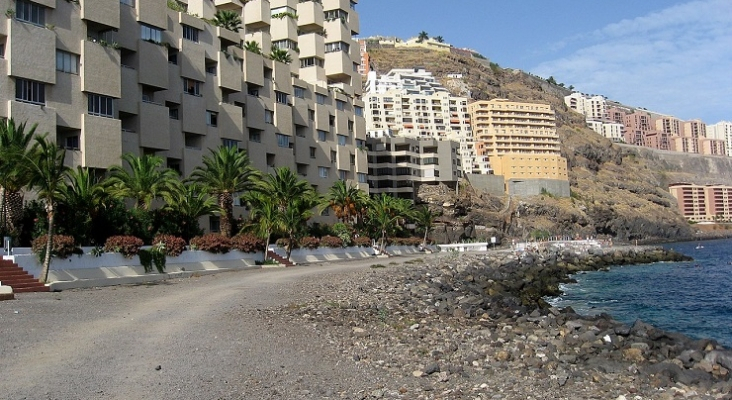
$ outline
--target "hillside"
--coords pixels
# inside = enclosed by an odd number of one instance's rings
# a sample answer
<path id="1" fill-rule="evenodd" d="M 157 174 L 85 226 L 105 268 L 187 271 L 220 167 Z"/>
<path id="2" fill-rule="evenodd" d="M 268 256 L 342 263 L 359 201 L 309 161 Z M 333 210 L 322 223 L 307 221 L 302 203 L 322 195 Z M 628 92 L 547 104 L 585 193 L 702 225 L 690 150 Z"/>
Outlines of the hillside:
<path id="1" fill-rule="evenodd" d="M 402 49 L 384 48 L 370 51 L 373 68 L 380 74 L 395 68 L 423 67 L 430 71 L 454 94 L 478 100 L 497 98 L 551 104 L 557 113 L 557 122 L 563 155 L 568 161 L 572 198 L 559 199 L 548 195 L 517 199 L 497 198 L 467 187 L 457 196 L 450 191 L 424 187 L 420 199 L 443 216 L 439 219 L 443 224 L 435 232 L 441 239 L 451 241 L 486 235 L 505 237 L 527 238 L 544 234 L 578 236 L 608 235 L 621 240 L 659 241 L 692 239 L 694 231 L 677 210 L 675 200 L 667 191 L 669 183 L 684 181 L 703 183 L 719 182 L 732 184 L 732 158 L 686 156 L 614 144 L 584 126 L 584 117 L 565 106 L 562 98 L 570 91 L 518 70 L 504 69 L 485 61 L 448 53 L 419 49 Z M 446 79 L 449 73 L 461 73 L 462 79 Z M 475 231 L 475 226 L 488 226 L 488 231 Z"/>

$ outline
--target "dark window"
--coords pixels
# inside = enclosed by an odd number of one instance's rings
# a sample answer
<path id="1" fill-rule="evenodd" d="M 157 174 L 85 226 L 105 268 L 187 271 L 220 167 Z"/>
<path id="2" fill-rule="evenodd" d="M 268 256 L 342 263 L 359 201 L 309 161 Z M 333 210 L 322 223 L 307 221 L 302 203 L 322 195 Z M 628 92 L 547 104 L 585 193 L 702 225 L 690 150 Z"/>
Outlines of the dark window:
<path id="1" fill-rule="evenodd" d="M 37 104 L 45 104 L 45 84 L 40 82 L 18 78 L 16 81 L 16 100 Z"/>
<path id="2" fill-rule="evenodd" d="M 88 113 L 91 115 L 113 118 L 114 117 L 113 102 L 113 98 L 106 96 L 94 94 L 89 93 L 88 96 Z"/>

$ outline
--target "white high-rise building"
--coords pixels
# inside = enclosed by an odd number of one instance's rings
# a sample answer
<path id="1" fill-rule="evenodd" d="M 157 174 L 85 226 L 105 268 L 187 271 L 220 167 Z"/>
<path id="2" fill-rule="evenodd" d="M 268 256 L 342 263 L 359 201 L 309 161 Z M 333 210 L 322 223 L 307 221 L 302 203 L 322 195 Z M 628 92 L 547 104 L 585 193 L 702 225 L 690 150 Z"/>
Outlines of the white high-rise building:
<path id="1" fill-rule="evenodd" d="M 607 105 L 606 100 L 603 96 L 597 95 L 589 95 L 577 92 L 576 92 L 564 97 L 565 101 L 565 104 L 572 109 L 585 115 L 587 120 L 602 121 L 608 120 Z"/>
<path id="2" fill-rule="evenodd" d="M 366 128 L 368 132 L 389 132 L 396 136 L 430 138 L 441 140 L 452 140 L 460 143 L 460 159 L 463 173 L 487 174 L 491 172 L 487 157 L 477 157 L 467 106 L 468 98 L 453 96 L 428 72 L 423 69 L 395 69 L 378 78 L 374 71 L 369 73 L 364 95 L 366 106 Z"/>
<path id="3" fill-rule="evenodd" d="M 728 121 L 722 121 L 711 125 L 707 125 L 706 130 L 708 139 L 709 138 L 721 140 L 724 140 L 726 153 L 728 155 L 732 155 L 732 122 Z"/>

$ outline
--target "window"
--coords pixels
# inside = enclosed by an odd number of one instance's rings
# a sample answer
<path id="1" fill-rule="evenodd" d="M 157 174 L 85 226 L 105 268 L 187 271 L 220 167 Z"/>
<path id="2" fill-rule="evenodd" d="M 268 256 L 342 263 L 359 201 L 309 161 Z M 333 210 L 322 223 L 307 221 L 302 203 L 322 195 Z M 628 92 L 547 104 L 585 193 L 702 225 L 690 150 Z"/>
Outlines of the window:
<path id="1" fill-rule="evenodd" d="M 179 120 L 179 109 L 177 108 L 169 108 L 169 117 L 170 119 Z"/>
<path id="2" fill-rule="evenodd" d="M 169 64 L 177 65 L 178 63 L 178 50 L 173 48 L 169 48 L 168 51 L 168 60 Z"/>
<path id="3" fill-rule="evenodd" d="M 207 65 L 205 68 L 207 74 L 216 75 L 217 75 L 217 67 L 214 63 L 213 65 Z"/>
<path id="4" fill-rule="evenodd" d="M 217 125 L 218 113 L 216 112 L 206 110 L 206 122 L 208 126 L 216 127 Z"/>
<path id="5" fill-rule="evenodd" d="M 327 21 L 338 19 L 345 21 L 348 19 L 348 14 L 345 10 L 338 9 L 334 10 L 324 11 L 324 19 Z"/>
<path id="6" fill-rule="evenodd" d="M 220 232 L 220 217 L 218 216 L 209 216 L 209 228 L 210 232 Z"/>
<path id="7" fill-rule="evenodd" d="M 326 96 L 322 94 L 316 93 L 316 100 L 317 104 L 321 104 L 321 105 L 325 104 L 326 100 Z"/>
<path id="8" fill-rule="evenodd" d="M 182 24 L 183 32 L 183 38 L 193 42 L 198 43 L 199 41 L 199 30 L 193 27 L 188 25 Z"/>
<path id="9" fill-rule="evenodd" d="M 71 150 L 78 150 L 80 149 L 80 145 L 79 136 L 77 135 L 71 135 L 73 136 L 68 136 L 65 138 L 64 145 L 65 148 Z"/>
<path id="10" fill-rule="evenodd" d="M 360 139 L 356 139 L 356 147 L 362 149 L 366 149 L 365 140 Z"/>
<path id="11" fill-rule="evenodd" d="M 354 122 L 350 120 L 349 120 L 347 124 L 347 128 L 350 133 L 353 133 L 354 129 Z"/>
<path id="12" fill-rule="evenodd" d="M 366 183 L 367 181 L 367 175 L 364 173 L 357 173 L 357 178 L 359 183 Z"/>
<path id="13" fill-rule="evenodd" d="M 340 42 L 327 43 L 325 46 L 325 53 L 328 53 L 341 51 L 345 53 L 349 53 L 350 49 L 350 45 L 347 43 L 339 41 Z"/>
<path id="14" fill-rule="evenodd" d="M 337 110 L 342 111 L 344 111 L 345 107 L 345 102 L 340 100 L 336 100 L 336 106 Z"/>
<path id="15" fill-rule="evenodd" d="M 150 41 L 156 43 L 161 43 L 162 31 L 161 29 L 150 26 L 149 25 L 141 24 L 141 39 L 143 40 Z"/>
<path id="16" fill-rule="evenodd" d="M 281 134 L 276 134 L 277 141 L 278 147 L 287 148 L 291 147 L 290 146 L 290 136 L 285 135 Z"/>
<path id="17" fill-rule="evenodd" d="M 296 50 L 297 52 L 298 47 L 296 42 L 293 41 L 288 39 L 274 41 L 273 40 L 272 45 L 273 48 L 284 49 L 284 50 L 289 49 Z"/>
<path id="18" fill-rule="evenodd" d="M 131 7 L 135 7 L 135 0 L 120 0 L 120 4 L 123 4 Z"/>
<path id="19" fill-rule="evenodd" d="M 21 21 L 27 22 L 38 25 L 43 26 L 45 25 L 45 7 L 41 6 L 41 5 L 24 0 L 16 0 L 16 18 Z"/>
<path id="20" fill-rule="evenodd" d="M 336 163 L 337 159 L 337 151 L 333 150 L 332 150 L 330 152 L 330 157 L 331 163 Z"/>
<path id="21" fill-rule="evenodd" d="M 277 91 L 275 91 L 276 98 L 276 102 L 283 104 L 287 104 L 287 96 L 289 96 L 285 93 Z"/>
<path id="22" fill-rule="evenodd" d="M 270 110 L 265 110 L 264 116 L 265 118 L 265 123 L 269 124 L 273 124 L 274 122 L 274 111 Z"/>
<path id="23" fill-rule="evenodd" d="M 319 141 L 326 141 L 327 136 L 327 132 L 322 130 L 317 130 L 318 138 Z"/>
<path id="24" fill-rule="evenodd" d="M 316 148 L 314 147 L 310 147 L 309 150 L 310 157 L 311 159 L 315 159 L 316 157 Z"/>
<path id="25" fill-rule="evenodd" d="M 113 98 L 106 96 L 89 93 L 87 97 L 88 97 L 88 114 L 93 115 L 104 117 L 112 118 L 114 117 L 113 102 Z"/>
<path id="26" fill-rule="evenodd" d="M 294 96 L 298 98 L 305 98 L 305 89 L 300 87 L 294 86 Z"/>
<path id="27" fill-rule="evenodd" d="M 345 146 L 347 143 L 347 136 L 338 134 L 337 137 L 338 145 L 341 146 Z"/>
<path id="28" fill-rule="evenodd" d="M 340 170 L 338 171 L 339 175 L 339 179 L 344 181 L 348 179 L 348 171 L 344 170 Z"/>
<path id="29" fill-rule="evenodd" d="M 57 50 L 56 53 L 56 67 L 57 71 L 69 73 L 78 74 L 79 60 L 79 56 L 65 51 Z"/>
<path id="30" fill-rule="evenodd" d="M 301 68 L 314 67 L 312 66 L 324 67 L 324 61 L 321 59 L 314 57 L 307 57 L 309 58 L 304 58 L 300 60 Z"/>
<path id="31" fill-rule="evenodd" d="M 318 167 L 319 175 L 320 178 L 327 178 L 329 173 L 329 168 L 327 167 Z"/>
<path id="32" fill-rule="evenodd" d="M 315 119 L 315 111 L 310 109 L 308 111 L 309 119 L 310 121 L 314 121 Z"/>
<path id="33" fill-rule="evenodd" d="M 259 92 L 258 89 L 252 88 L 248 88 L 247 91 L 248 95 L 254 96 L 257 97 L 259 96 Z"/>
<path id="34" fill-rule="evenodd" d="M 257 130 L 250 130 L 249 133 L 249 141 L 259 143 L 261 143 L 261 132 Z"/>
<path id="35" fill-rule="evenodd" d="M 228 148 L 237 148 L 238 150 L 239 145 L 239 141 L 237 140 L 222 138 L 222 146 Z"/>
<path id="36" fill-rule="evenodd" d="M 354 106 L 354 114 L 359 117 L 363 117 L 363 107 L 359 106 Z"/>
<path id="37" fill-rule="evenodd" d="M 201 96 L 200 91 L 201 82 L 194 80 L 186 78 L 183 78 L 183 89 L 184 93 L 191 95 L 197 96 Z"/>
<path id="38" fill-rule="evenodd" d="M 330 115 L 329 118 L 329 125 L 332 127 L 336 126 L 335 125 L 335 117 L 334 115 Z"/>
<path id="39" fill-rule="evenodd" d="M 17 78 L 16 81 L 16 100 L 26 102 L 37 104 L 45 104 L 45 87 L 44 83 L 25 79 Z"/>

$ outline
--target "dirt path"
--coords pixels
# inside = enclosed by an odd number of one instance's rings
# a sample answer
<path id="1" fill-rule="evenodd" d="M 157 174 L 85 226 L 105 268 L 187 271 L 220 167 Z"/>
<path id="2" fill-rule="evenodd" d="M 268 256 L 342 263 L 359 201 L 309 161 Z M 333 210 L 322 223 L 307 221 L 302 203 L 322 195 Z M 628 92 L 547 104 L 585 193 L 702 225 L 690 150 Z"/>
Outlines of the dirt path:
<path id="1" fill-rule="evenodd" d="M 381 260 L 369 259 L 349 262 L 299 266 L 295 268 L 242 271 L 166 282 L 150 285 L 112 287 L 41 294 L 17 294 L 17 300 L 0 302 L 0 397 L 11 399 L 237 399 L 362 398 L 361 394 L 383 386 L 386 377 L 375 372 L 362 370 L 345 356 L 335 352 L 325 338 L 317 337 L 294 326 L 273 325 L 256 311 L 317 295 L 308 289 L 308 282 L 326 279 L 346 279 L 350 272 L 364 269 Z M 422 255 L 385 260 L 402 262 Z"/>

